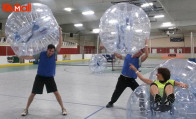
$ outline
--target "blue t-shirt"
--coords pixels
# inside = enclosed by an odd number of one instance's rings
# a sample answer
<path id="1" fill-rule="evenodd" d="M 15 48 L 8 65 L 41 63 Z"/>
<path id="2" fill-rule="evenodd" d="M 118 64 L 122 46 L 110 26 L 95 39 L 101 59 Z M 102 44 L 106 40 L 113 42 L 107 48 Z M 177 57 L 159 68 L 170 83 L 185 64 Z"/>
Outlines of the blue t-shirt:
<path id="1" fill-rule="evenodd" d="M 123 75 L 127 77 L 136 79 L 137 77 L 137 76 L 134 70 L 133 70 L 129 68 L 130 66 L 130 64 L 132 64 L 138 69 L 140 67 L 139 64 L 139 58 L 131 58 L 133 57 L 129 54 L 127 54 L 124 61 L 122 72 L 121 71 L 122 75 Z"/>
<path id="2" fill-rule="evenodd" d="M 56 64 L 55 58 L 57 53 L 56 51 L 52 56 L 48 57 L 47 55 L 47 51 L 42 51 L 41 53 L 34 56 L 35 60 L 36 59 L 40 58 L 39 59 L 37 74 L 44 77 L 53 77 L 55 76 Z"/>

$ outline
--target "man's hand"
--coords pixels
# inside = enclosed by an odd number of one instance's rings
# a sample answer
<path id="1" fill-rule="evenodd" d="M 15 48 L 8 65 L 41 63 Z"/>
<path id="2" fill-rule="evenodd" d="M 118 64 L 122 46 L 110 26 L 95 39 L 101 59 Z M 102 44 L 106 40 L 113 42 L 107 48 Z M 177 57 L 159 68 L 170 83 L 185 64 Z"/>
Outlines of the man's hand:
<path id="1" fill-rule="evenodd" d="M 143 62 L 147 59 L 149 54 L 148 47 L 148 39 L 146 37 L 145 44 L 145 48 L 143 49 L 145 49 L 144 53 L 146 54 L 141 57 L 141 62 Z"/>
<path id="2" fill-rule="evenodd" d="M 59 33 L 62 34 L 62 29 L 59 25 Z"/>
<path id="3" fill-rule="evenodd" d="M 135 70 L 133 71 L 137 71 L 136 67 L 132 64 L 130 64 L 130 69 Z"/>
<path id="4" fill-rule="evenodd" d="M 145 46 L 149 47 L 148 46 L 148 39 L 146 37 L 145 42 Z"/>
<path id="5" fill-rule="evenodd" d="M 122 59 L 122 55 L 115 53 L 114 54 L 117 58 Z"/>

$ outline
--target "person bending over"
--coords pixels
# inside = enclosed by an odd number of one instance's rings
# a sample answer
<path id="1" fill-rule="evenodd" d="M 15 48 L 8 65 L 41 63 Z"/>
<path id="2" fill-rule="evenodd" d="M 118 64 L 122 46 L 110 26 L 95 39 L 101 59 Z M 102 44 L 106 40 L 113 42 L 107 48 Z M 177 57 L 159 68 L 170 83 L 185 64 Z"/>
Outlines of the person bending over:
<path id="1" fill-rule="evenodd" d="M 124 90 L 128 87 L 129 87 L 134 91 L 139 85 L 135 80 L 137 77 L 136 73 L 133 70 L 129 69 L 129 64 L 131 63 L 135 65 L 135 67 L 139 68 L 141 66 L 141 62 L 143 62 L 147 59 L 148 55 L 148 41 L 146 38 L 145 44 L 145 48 L 141 49 L 133 55 L 127 54 L 125 58 L 121 55 L 119 54 L 115 54 L 115 56 L 121 59 L 124 59 L 124 62 L 121 74 L 118 79 L 118 81 L 116 85 L 116 87 L 111 98 L 111 101 L 105 106 L 108 108 L 114 107 L 113 106 L 113 105 L 118 99 Z"/>

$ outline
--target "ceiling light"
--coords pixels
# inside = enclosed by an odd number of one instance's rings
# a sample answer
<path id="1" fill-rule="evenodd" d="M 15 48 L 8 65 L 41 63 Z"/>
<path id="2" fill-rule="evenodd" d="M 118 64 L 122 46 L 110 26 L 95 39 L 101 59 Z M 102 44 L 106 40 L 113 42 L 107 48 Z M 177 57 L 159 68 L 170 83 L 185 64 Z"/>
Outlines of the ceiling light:
<path id="1" fill-rule="evenodd" d="M 94 11 L 86 11 L 81 13 L 84 15 L 90 15 L 94 14 Z"/>
<path id="2" fill-rule="evenodd" d="M 64 8 L 65 11 L 71 12 L 72 10 L 72 8 Z"/>
<path id="3" fill-rule="evenodd" d="M 154 4 L 152 3 L 145 3 L 140 6 L 144 8 L 147 7 L 152 6 Z"/>
<path id="4" fill-rule="evenodd" d="M 164 24 L 163 22 L 161 26 L 164 27 L 169 27 L 174 25 L 170 22 L 165 22 Z"/>
<path id="5" fill-rule="evenodd" d="M 163 15 L 155 15 L 154 18 L 163 18 L 165 16 Z"/>
<path id="6" fill-rule="evenodd" d="M 82 24 L 74 24 L 75 27 L 82 27 L 84 25 Z"/>
<path id="7" fill-rule="evenodd" d="M 100 31 L 100 29 L 93 29 L 92 32 L 95 33 L 99 33 Z"/>

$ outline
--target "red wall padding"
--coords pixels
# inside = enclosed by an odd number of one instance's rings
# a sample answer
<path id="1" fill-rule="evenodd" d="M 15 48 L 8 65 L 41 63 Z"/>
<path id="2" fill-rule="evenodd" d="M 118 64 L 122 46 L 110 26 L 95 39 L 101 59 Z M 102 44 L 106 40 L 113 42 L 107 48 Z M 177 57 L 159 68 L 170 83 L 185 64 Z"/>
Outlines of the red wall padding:
<path id="1" fill-rule="evenodd" d="M 84 53 L 87 54 L 94 54 L 95 52 L 95 46 L 84 46 Z"/>
<path id="2" fill-rule="evenodd" d="M 8 45 L 7 50 L 8 55 L 15 55 L 15 54 L 11 47 L 9 46 Z"/>
<path id="3" fill-rule="evenodd" d="M 1 56 L 5 56 L 6 54 L 6 46 L 0 46 L 0 54 Z"/>
<path id="4" fill-rule="evenodd" d="M 16 55 L 15 54 L 11 47 L 9 46 L 0 46 L 0 56 L 12 55 Z M 60 52 L 58 53 L 61 54 L 79 54 L 79 48 L 61 48 Z M 7 49 L 7 55 L 6 52 L 6 47 Z"/>
<path id="5" fill-rule="evenodd" d="M 10 46 L 0 46 L 0 56 L 12 55 L 16 55 L 15 54 Z M 7 51 L 6 52 L 6 50 L 7 50 Z"/>
<path id="6" fill-rule="evenodd" d="M 61 54 L 80 54 L 80 48 L 79 46 L 76 48 L 61 48 L 60 52 L 58 53 Z M 0 46 L 0 56 L 12 55 L 16 55 L 15 54 L 10 46 Z M 86 54 L 92 54 L 96 52 L 95 46 L 84 46 L 85 55 Z M 176 53 L 178 51 L 176 50 L 181 47 L 179 47 L 177 48 L 150 48 L 153 49 L 157 49 L 157 53 L 169 53 L 169 49 L 174 49 Z M 189 53 L 191 52 L 191 48 L 189 47 L 182 47 L 182 53 Z M 196 52 L 196 46 L 195 48 L 195 54 Z M 7 48 L 7 52 L 6 50 Z"/>
<path id="7" fill-rule="evenodd" d="M 61 48 L 60 52 L 58 53 L 61 54 L 79 54 L 79 52 L 78 48 Z"/>

